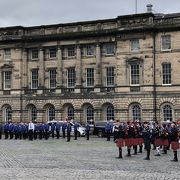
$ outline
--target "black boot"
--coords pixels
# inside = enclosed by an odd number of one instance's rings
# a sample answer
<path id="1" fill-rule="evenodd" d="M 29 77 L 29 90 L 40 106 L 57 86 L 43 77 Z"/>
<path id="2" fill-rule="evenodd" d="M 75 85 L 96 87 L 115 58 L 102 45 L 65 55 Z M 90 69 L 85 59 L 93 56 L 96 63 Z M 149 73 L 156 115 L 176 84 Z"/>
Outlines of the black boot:
<path id="1" fill-rule="evenodd" d="M 131 150 L 132 149 L 128 148 L 128 152 L 127 157 L 130 157 L 131 155 Z"/>
<path id="2" fill-rule="evenodd" d="M 139 153 L 142 153 L 143 145 L 140 145 L 139 148 Z"/>
<path id="3" fill-rule="evenodd" d="M 163 151 L 162 155 L 163 154 L 167 154 L 167 150 L 166 146 L 164 146 Z"/>
<path id="4" fill-rule="evenodd" d="M 119 158 L 123 159 L 122 158 L 122 148 L 119 147 Z"/>
<path id="5" fill-rule="evenodd" d="M 143 159 L 146 160 L 150 160 L 150 150 L 147 150 L 147 157 Z"/>
<path id="6" fill-rule="evenodd" d="M 174 159 L 170 161 L 178 162 L 177 153 L 177 151 L 174 151 Z"/>
<path id="7" fill-rule="evenodd" d="M 132 147 L 134 148 L 134 155 L 137 155 L 137 146 Z"/>

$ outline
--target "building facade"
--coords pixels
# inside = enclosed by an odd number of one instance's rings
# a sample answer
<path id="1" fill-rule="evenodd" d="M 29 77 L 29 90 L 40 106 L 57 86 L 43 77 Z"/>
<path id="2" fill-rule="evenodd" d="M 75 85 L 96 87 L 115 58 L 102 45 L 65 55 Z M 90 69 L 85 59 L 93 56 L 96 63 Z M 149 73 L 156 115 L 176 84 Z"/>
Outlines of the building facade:
<path id="1" fill-rule="evenodd" d="M 30 120 L 40 122 L 44 122 L 55 119 L 62 120 L 69 116 L 82 124 L 90 120 L 97 121 L 101 121 L 113 119 L 118 119 L 122 121 L 133 120 L 149 121 L 150 120 L 167 121 L 165 120 L 176 121 L 180 118 L 180 18 L 180 14 L 160 14 L 145 13 L 133 15 L 119 16 L 113 19 L 100 20 L 84 22 L 28 27 L 21 27 L 23 26 L 0 28 L 0 112 L 1 123 L 9 122 L 10 118 L 13 122 L 29 122 Z"/>

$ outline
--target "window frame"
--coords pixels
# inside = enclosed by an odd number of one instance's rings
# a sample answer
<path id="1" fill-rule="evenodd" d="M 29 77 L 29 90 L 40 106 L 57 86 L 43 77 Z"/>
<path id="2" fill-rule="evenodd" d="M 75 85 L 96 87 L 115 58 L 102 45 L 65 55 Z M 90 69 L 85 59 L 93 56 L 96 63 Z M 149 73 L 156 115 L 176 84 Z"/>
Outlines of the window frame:
<path id="1" fill-rule="evenodd" d="M 130 39 L 130 44 L 131 52 L 138 52 L 140 49 L 140 40 L 138 39 L 132 39 L 131 41 Z M 138 47 L 134 48 L 134 45 L 137 44 L 138 44 Z M 135 43 L 135 42 L 136 42 L 137 43 Z"/>
<path id="2" fill-rule="evenodd" d="M 49 59 L 56 59 L 57 57 L 57 49 L 55 48 L 49 48 Z M 54 52 L 53 53 L 50 51 L 54 50 Z M 51 56 L 53 54 L 56 56 Z"/>
<path id="3" fill-rule="evenodd" d="M 109 120 L 114 120 L 115 118 L 115 110 L 113 105 L 108 105 L 106 108 L 106 118 L 107 122 Z"/>
<path id="4" fill-rule="evenodd" d="M 38 89 L 38 86 L 39 86 L 39 72 L 38 69 L 33 69 L 31 70 L 31 89 Z M 38 77 L 36 79 L 33 79 L 33 72 L 37 72 L 36 76 Z M 34 88 L 33 85 L 35 83 L 36 85 Z M 33 81 L 35 81 L 33 82 Z M 35 75 L 34 75 L 35 76 Z M 36 82 L 36 83 L 35 82 Z"/>
<path id="5" fill-rule="evenodd" d="M 172 85 L 172 67 L 171 63 L 162 63 L 162 85 L 164 86 L 168 85 Z M 167 73 L 167 71 L 167 67 L 166 68 L 166 69 L 164 69 L 165 67 L 163 66 L 167 66 L 168 66 L 169 65 L 171 66 L 169 67 L 170 69 L 169 68 Z M 164 83 L 166 80 L 166 82 L 168 81 L 171 83 Z M 167 74 L 164 74 L 165 72 L 166 71 Z M 168 79 L 167 77 L 168 75 Z"/>
<path id="6" fill-rule="evenodd" d="M 76 71 L 74 67 L 70 67 L 72 68 L 68 68 L 67 71 L 67 88 L 74 88 L 76 84 Z M 73 75 L 75 76 L 70 79 L 70 75 L 71 76 Z M 69 72 L 70 71 L 72 72 Z"/>
<path id="7" fill-rule="evenodd" d="M 86 86 L 87 88 L 92 87 L 94 87 L 95 80 L 94 75 L 95 75 L 94 70 L 94 68 L 86 68 Z M 88 74 L 88 70 L 92 70 L 94 71 L 90 72 Z M 93 83 L 91 84 L 93 85 L 88 85 L 88 82 L 91 82 L 89 84 Z M 92 73 L 93 72 L 93 74 L 92 74 L 93 76 L 87 76 L 90 75 Z"/>
<path id="8" fill-rule="evenodd" d="M 111 66 L 110 67 L 106 67 L 106 87 L 114 87 L 115 85 L 115 67 Z M 108 70 L 114 70 L 112 72 Z M 112 81 L 113 81 L 113 83 L 108 83 Z"/>
<path id="9" fill-rule="evenodd" d="M 55 89 L 57 87 L 57 72 L 55 68 L 54 69 L 49 69 L 49 87 L 50 89 Z M 52 86 L 52 83 L 54 83 L 54 86 Z M 53 72 L 54 74 L 51 73 Z M 54 77 L 52 77 L 53 75 Z M 53 71 L 54 71 L 54 72 Z"/>
<path id="10" fill-rule="evenodd" d="M 3 56 L 4 61 L 11 61 L 11 49 L 9 48 L 5 48 L 4 51 L 4 58 Z M 9 51 L 9 54 L 7 54 L 7 51 Z"/>
<path id="11" fill-rule="evenodd" d="M 141 74 L 140 76 L 141 72 L 140 65 L 139 63 L 134 63 L 130 64 L 130 86 L 140 86 L 141 82 L 140 83 L 141 79 Z M 133 80 L 132 75 L 132 66 L 138 66 L 139 68 L 138 69 L 139 73 L 138 76 L 139 78 L 138 79 L 139 83 L 135 84 L 132 83 L 132 78 Z"/>
<path id="12" fill-rule="evenodd" d="M 49 106 L 47 110 L 47 120 L 50 121 L 54 120 L 55 118 L 55 108 L 53 106 Z"/>
<path id="13" fill-rule="evenodd" d="M 31 50 L 31 60 L 38 60 L 39 58 L 39 50 L 35 48 Z M 36 55 L 34 54 L 36 51 Z M 35 55 L 35 56 L 34 57 L 34 55 Z"/>
<path id="14" fill-rule="evenodd" d="M 103 46 L 103 54 L 106 56 L 111 56 L 115 55 L 116 51 L 116 47 L 114 42 L 110 42 L 108 43 L 104 43 Z"/>
<path id="15" fill-rule="evenodd" d="M 164 34 L 166 35 L 161 35 L 161 51 L 171 51 L 172 46 L 171 39 L 171 35 L 169 34 Z M 162 39 L 167 37 L 169 37 L 169 43 L 168 41 L 169 45 L 169 48 L 167 48 L 168 44 L 167 43 L 168 42 L 166 42 Z M 162 43 L 166 43 L 165 45 Z M 167 41 L 167 39 L 165 40 Z M 164 49 L 164 47 L 165 47 L 165 48 Z"/>
<path id="16" fill-rule="evenodd" d="M 12 72 L 10 71 L 3 71 L 3 90 L 11 90 L 12 84 Z M 7 76 L 6 73 L 10 73 L 7 75 L 11 78 L 8 79 L 9 83 L 7 83 L 7 78 L 6 80 Z M 7 84 L 11 87 L 6 87 L 7 85 Z"/>
<path id="17" fill-rule="evenodd" d="M 167 121 L 167 120 L 173 121 L 174 118 L 174 111 L 172 107 L 170 104 L 164 104 L 162 108 L 163 121 Z M 170 118 L 168 117 L 169 115 L 167 116 L 167 115 L 165 116 L 165 109 L 164 108 L 167 107 L 167 106 L 170 107 L 170 111 L 171 111 L 171 117 Z M 166 110 L 167 111 L 167 109 Z M 169 111 L 169 110 L 168 111 Z M 167 112 L 166 112 L 167 113 Z M 169 113 L 169 112 L 168 112 Z"/>

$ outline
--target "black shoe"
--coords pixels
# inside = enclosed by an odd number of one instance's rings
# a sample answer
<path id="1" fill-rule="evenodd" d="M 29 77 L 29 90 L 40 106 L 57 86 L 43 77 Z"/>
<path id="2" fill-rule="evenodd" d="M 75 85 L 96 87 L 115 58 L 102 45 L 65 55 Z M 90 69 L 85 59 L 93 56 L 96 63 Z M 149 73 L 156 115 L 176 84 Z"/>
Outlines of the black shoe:
<path id="1" fill-rule="evenodd" d="M 174 160 L 170 160 L 173 162 L 178 162 L 178 159 L 172 159 Z"/>
<path id="2" fill-rule="evenodd" d="M 149 160 L 151 159 L 147 157 L 145 158 L 143 159 L 145 160 Z"/>
<path id="3" fill-rule="evenodd" d="M 162 156 L 159 154 L 155 154 L 155 156 Z"/>
<path id="4" fill-rule="evenodd" d="M 131 154 L 127 154 L 126 157 L 131 157 Z"/>

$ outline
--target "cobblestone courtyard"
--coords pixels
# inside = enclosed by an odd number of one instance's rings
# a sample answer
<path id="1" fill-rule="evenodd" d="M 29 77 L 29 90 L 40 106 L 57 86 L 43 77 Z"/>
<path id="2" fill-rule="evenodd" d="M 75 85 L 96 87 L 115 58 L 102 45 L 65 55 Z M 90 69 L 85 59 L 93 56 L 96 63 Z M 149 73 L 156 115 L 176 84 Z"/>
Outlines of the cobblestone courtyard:
<path id="1" fill-rule="evenodd" d="M 151 157 L 151 161 L 146 161 L 142 158 L 146 156 L 144 151 L 143 154 L 139 154 L 130 158 L 126 157 L 122 159 L 115 159 L 118 153 L 115 145 L 112 141 L 107 143 L 106 139 L 96 138 L 91 138 L 89 142 L 83 138 L 79 138 L 77 142 L 73 140 L 69 143 L 62 138 L 59 140 L 50 138 L 48 141 L 42 140 L 31 141 L 25 140 L 0 140 L 0 180 L 14 180 L 19 179 L 28 180 L 49 179 L 58 180 L 65 179 L 63 180 L 89 179 L 93 180 L 102 179 L 121 180 L 119 179 L 138 180 L 151 180 L 156 179 L 163 180 L 167 179 L 180 180 L 180 162 L 171 162 L 170 160 L 173 156 L 170 150 L 167 155 L 163 155 L 160 157 L 154 157 L 155 151 L 152 151 Z M 125 156 L 126 152 L 125 147 L 122 155 Z M 178 152 L 179 160 L 180 158 L 180 152 Z"/>

